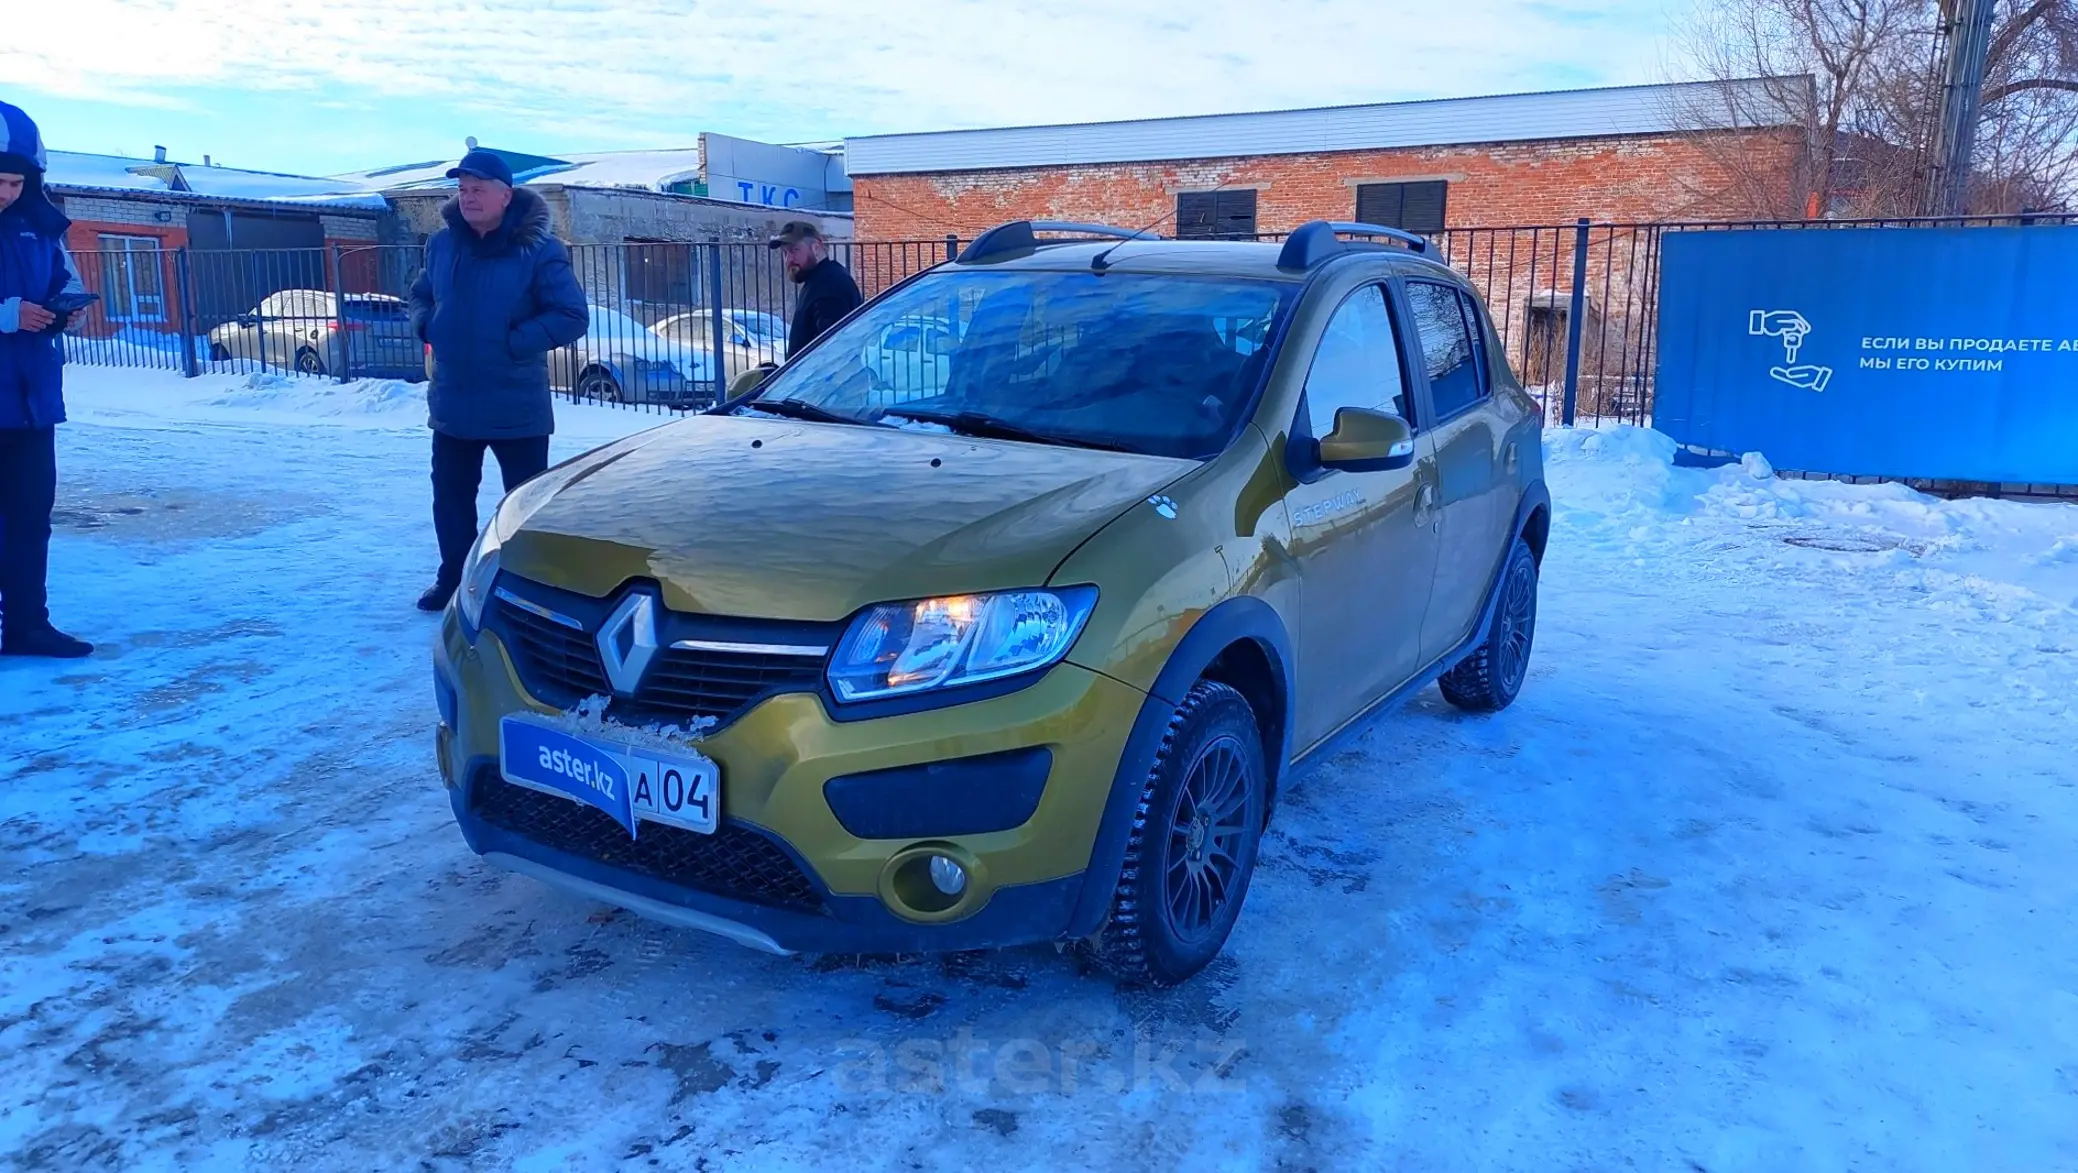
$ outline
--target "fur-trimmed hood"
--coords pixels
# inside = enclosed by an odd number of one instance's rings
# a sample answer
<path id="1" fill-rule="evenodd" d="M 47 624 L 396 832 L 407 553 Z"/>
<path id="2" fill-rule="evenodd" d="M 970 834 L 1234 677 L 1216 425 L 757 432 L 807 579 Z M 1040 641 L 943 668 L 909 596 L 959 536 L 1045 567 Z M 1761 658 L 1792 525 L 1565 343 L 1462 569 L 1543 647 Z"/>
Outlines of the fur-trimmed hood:
<path id="1" fill-rule="evenodd" d="M 552 237 L 552 214 L 547 202 L 533 190 L 522 186 L 513 188 L 512 198 L 499 227 L 487 236 L 479 237 L 462 217 L 457 196 L 442 206 L 442 216 L 457 240 L 465 242 L 477 252 L 487 255 L 501 255 L 538 246 Z"/>

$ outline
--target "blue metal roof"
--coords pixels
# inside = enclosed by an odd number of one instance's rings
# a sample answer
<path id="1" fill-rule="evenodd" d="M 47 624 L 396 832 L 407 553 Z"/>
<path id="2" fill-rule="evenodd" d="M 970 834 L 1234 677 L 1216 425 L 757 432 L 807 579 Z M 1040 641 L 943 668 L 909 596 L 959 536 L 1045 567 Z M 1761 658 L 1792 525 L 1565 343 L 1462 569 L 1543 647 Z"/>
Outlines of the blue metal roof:
<path id="1" fill-rule="evenodd" d="M 1537 141 L 1665 133 L 1714 127 L 1786 125 L 1795 122 L 1781 98 L 1788 90 L 1810 84 L 1807 78 L 1775 78 L 1623 87 L 1112 122 L 868 136 L 845 140 L 846 170 L 854 176 L 1297 154 L 1440 145 Z"/>

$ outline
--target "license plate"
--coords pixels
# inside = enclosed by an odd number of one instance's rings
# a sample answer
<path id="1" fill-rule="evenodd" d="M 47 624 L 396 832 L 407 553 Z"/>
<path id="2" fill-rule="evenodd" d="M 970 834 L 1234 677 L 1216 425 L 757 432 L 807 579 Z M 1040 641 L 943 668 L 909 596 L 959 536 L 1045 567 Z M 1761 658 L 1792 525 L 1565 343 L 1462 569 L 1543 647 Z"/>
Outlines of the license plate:
<path id="1" fill-rule="evenodd" d="M 654 822 L 708 835 L 717 830 L 720 807 L 718 764 L 693 752 L 661 753 L 642 746 L 570 733 L 522 716 L 506 716 L 501 723 L 500 769 L 509 781 L 591 805 L 614 817 L 636 838 L 641 821 Z"/>

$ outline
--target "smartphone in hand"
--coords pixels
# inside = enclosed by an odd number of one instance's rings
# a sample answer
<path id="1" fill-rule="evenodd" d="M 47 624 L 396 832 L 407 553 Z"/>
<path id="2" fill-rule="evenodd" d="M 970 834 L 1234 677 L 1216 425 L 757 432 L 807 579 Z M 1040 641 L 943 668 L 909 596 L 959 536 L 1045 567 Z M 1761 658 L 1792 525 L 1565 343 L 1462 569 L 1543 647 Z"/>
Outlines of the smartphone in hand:
<path id="1" fill-rule="evenodd" d="M 100 300 L 99 294 L 90 292 L 61 293 L 44 304 L 45 308 L 56 314 L 65 315 L 72 314 Z"/>

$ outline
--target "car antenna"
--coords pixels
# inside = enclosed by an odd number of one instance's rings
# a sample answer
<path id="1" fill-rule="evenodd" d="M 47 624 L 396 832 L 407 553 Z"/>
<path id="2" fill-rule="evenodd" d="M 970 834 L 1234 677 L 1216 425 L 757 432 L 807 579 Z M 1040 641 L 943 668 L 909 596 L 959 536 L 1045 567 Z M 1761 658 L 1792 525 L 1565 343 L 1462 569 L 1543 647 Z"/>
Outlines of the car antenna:
<path id="1" fill-rule="evenodd" d="M 1108 268 L 1108 258 L 1110 253 L 1132 240 L 1123 240 L 1105 249 L 1092 259 L 1091 266 L 1094 271 L 1101 273 Z M 1134 234 L 1136 239 L 1175 216 L 1178 211 L 1173 208 L 1168 212 Z M 1231 180 L 1225 181 L 1208 191 L 1204 194 L 1213 194 L 1227 189 Z"/>
<path id="2" fill-rule="evenodd" d="M 1136 230 L 1133 239 L 1123 240 L 1103 250 L 1092 259 L 1091 266 L 1094 271 L 1101 273 L 1108 268 L 1108 258 L 1111 252 L 1127 243 L 1144 235 L 1176 215 L 1176 209 L 1171 210 L 1141 229 Z M 1225 188 L 1227 184 L 1223 183 L 1210 191 L 1216 192 Z"/>

